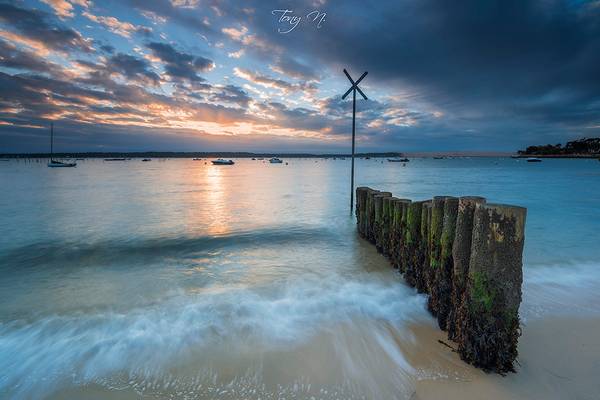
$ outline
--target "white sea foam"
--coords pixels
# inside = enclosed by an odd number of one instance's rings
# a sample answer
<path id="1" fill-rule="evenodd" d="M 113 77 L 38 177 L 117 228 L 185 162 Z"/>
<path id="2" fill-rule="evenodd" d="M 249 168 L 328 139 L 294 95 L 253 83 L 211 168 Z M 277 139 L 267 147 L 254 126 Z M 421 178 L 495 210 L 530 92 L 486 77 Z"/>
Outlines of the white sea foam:
<path id="1" fill-rule="evenodd" d="M 424 317 L 424 299 L 398 281 L 389 283 L 365 275 L 365 281 L 349 281 L 338 276 L 325 282 L 295 281 L 274 292 L 264 292 L 242 287 L 222 288 L 193 294 L 183 293 L 163 303 L 149 307 L 133 309 L 126 313 L 106 312 L 48 316 L 34 321 L 5 323 L 0 326 L 0 393 L 9 393 L 16 398 L 46 394 L 67 380 L 83 383 L 115 382 L 109 378 L 124 373 L 128 375 L 143 374 L 144 380 L 153 379 L 169 384 L 164 372 L 190 361 L 191 356 L 205 353 L 208 359 L 215 348 L 224 348 L 237 354 L 251 353 L 253 347 L 270 350 L 284 349 L 301 344 L 327 327 L 337 324 L 350 324 L 359 319 L 386 322 L 400 328 L 406 323 Z M 376 340 L 401 371 L 411 371 L 400 350 L 390 351 L 390 341 L 380 333 Z M 140 379 L 133 379 L 135 385 L 141 385 Z"/>

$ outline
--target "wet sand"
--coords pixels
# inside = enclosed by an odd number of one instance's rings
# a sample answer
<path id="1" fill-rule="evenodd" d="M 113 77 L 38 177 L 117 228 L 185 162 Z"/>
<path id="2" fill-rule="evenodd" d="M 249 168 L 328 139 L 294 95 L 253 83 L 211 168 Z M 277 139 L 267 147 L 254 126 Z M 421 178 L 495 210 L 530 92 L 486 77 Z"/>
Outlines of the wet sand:
<path id="1" fill-rule="evenodd" d="M 600 399 L 600 319 L 554 318 L 530 321 L 523 327 L 523 334 L 520 340 L 517 372 L 502 376 L 495 374 L 486 374 L 461 362 L 456 353 L 441 344 L 435 344 L 438 339 L 446 341 L 444 333 L 425 327 L 414 327 L 418 342 L 414 352 L 424 351 L 426 357 L 416 355 L 414 362 L 426 369 L 431 362 L 440 363 L 440 370 L 454 370 L 457 376 L 445 378 L 439 377 L 417 379 L 412 399 L 574 399 Z M 432 348 L 426 343 L 434 343 Z"/>
<path id="2" fill-rule="evenodd" d="M 63 400 L 76 398 L 120 400 L 141 398 L 198 399 L 347 399 L 351 398 L 372 399 L 408 399 L 412 400 L 457 399 L 597 399 L 600 392 L 600 319 L 555 318 L 531 321 L 524 326 L 519 348 L 518 371 L 504 376 L 485 373 L 462 362 L 457 354 L 438 340 L 454 346 L 433 324 L 414 324 L 405 332 L 399 332 L 386 323 L 380 323 L 375 330 L 371 322 L 336 327 L 318 335 L 294 350 L 284 349 L 267 351 L 262 354 L 256 376 L 234 377 L 244 368 L 253 369 L 253 356 L 246 360 L 238 354 L 230 354 L 230 376 L 215 376 L 213 381 L 199 385 L 183 385 L 180 381 L 173 390 L 135 390 L 124 381 L 121 389 L 116 385 L 111 388 L 95 384 L 62 390 L 50 398 Z M 368 357 L 373 351 L 381 353 L 381 345 L 388 347 L 384 357 L 376 358 Z M 215 365 L 219 371 L 226 371 L 227 356 L 220 353 L 221 365 Z M 188 365 L 189 370 L 195 370 L 194 365 Z"/>

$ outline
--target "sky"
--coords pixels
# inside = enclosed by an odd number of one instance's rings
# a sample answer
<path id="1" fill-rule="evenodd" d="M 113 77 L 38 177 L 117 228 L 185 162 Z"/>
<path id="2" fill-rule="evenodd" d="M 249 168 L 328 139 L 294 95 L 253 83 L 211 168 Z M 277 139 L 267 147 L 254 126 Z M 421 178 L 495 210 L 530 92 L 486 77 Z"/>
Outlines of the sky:
<path id="1" fill-rule="evenodd" d="M 583 137 L 600 137 L 600 0 L 586 1 L 534 0 L 464 0 L 459 2 L 426 0 L 319 0 L 287 1 L 255 0 L 17 0 L 0 2 L 0 153 L 48 152 L 50 122 L 55 124 L 55 151 L 242 151 L 265 152 L 350 152 L 352 97 L 341 98 L 351 84 L 342 72 L 345 67 L 355 79 L 368 70 L 360 87 L 369 100 L 357 99 L 357 151 L 441 152 L 446 151 L 514 151 L 533 144 L 558 143 Z"/>

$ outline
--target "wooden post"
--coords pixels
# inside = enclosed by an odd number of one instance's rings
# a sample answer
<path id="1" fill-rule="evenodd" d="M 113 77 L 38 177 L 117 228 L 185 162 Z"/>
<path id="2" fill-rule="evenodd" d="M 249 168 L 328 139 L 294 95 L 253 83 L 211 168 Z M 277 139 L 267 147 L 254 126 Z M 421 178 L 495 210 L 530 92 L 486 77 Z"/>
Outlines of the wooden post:
<path id="1" fill-rule="evenodd" d="M 466 361 L 484 369 L 502 373 L 514 370 L 514 362 L 518 354 L 517 345 L 520 334 L 518 310 L 521 301 L 522 269 L 522 254 L 524 243 L 524 229 L 527 209 L 513 206 L 492 204 L 476 204 L 475 209 L 468 277 L 463 300 L 467 305 L 458 316 L 462 329 L 458 344 L 460 357 Z"/>
<path id="2" fill-rule="evenodd" d="M 484 197 L 466 196 L 459 199 L 455 236 L 452 249 L 453 267 L 452 282 L 451 307 L 446 326 L 449 339 L 454 340 L 460 333 L 460 327 L 457 325 L 456 316 L 460 308 L 466 305 L 461 302 L 468 273 L 471 251 L 471 244 L 473 228 L 473 219 L 476 204 L 486 202 Z"/>
<path id="3" fill-rule="evenodd" d="M 429 277 L 428 273 L 430 269 L 429 260 L 429 233 L 431 218 L 431 211 L 432 201 L 428 200 L 422 203 L 420 230 L 420 240 L 417 257 L 415 261 L 415 286 L 420 293 L 429 293 L 428 277 Z"/>
<path id="4" fill-rule="evenodd" d="M 446 331 L 447 319 L 451 309 L 452 278 L 453 270 L 452 248 L 455 237 L 455 233 L 459 199 L 455 197 L 447 197 L 444 202 L 444 208 L 442 234 L 440 239 L 441 243 L 440 266 L 436 271 L 437 295 L 437 315 L 439 328 Z"/>
<path id="5" fill-rule="evenodd" d="M 438 283 L 437 279 L 438 275 L 437 271 L 441 266 L 441 240 L 443 225 L 444 204 L 447 196 L 435 196 L 432 201 L 431 212 L 431 217 L 429 229 L 429 268 L 425 273 L 429 289 L 428 291 L 430 295 L 428 303 L 428 308 L 434 316 L 437 316 L 438 306 Z"/>
<path id="6" fill-rule="evenodd" d="M 407 256 L 408 252 L 406 239 L 407 219 L 408 209 L 411 203 L 411 200 L 405 199 L 399 199 L 399 215 L 398 238 L 397 255 L 398 265 L 398 269 L 403 273 L 406 271 L 407 265 L 409 261 Z"/>
<path id="7" fill-rule="evenodd" d="M 415 269 L 418 268 L 418 250 L 420 246 L 421 239 L 420 234 L 421 213 L 423 201 L 420 201 L 409 203 L 406 215 L 406 221 L 405 236 L 407 257 L 409 260 L 405 266 L 405 279 L 410 286 L 415 286 Z"/>
<path id="8" fill-rule="evenodd" d="M 374 197 L 374 211 L 375 215 L 374 222 L 374 230 L 373 241 L 375 244 L 378 251 L 382 252 L 383 226 L 383 197 L 391 197 L 391 192 L 378 192 Z"/>

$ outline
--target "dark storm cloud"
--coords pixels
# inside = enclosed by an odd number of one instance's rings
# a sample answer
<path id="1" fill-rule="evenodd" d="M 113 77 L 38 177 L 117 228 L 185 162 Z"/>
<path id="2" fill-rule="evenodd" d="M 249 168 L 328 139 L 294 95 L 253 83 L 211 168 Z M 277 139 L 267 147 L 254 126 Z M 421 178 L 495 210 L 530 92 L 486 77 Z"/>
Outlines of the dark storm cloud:
<path id="1" fill-rule="evenodd" d="M 73 29 L 64 26 L 58 23 L 48 14 L 37 10 L 26 9 L 10 4 L 0 3 L 0 22 L 12 27 L 17 33 L 27 38 L 41 43 L 45 46 L 49 48 L 68 52 L 74 50 L 78 50 L 91 53 L 92 49 L 90 43 L 82 37 L 80 33 Z"/>
<path id="2" fill-rule="evenodd" d="M 179 51 L 169 44 L 157 42 L 151 42 L 146 45 L 153 53 L 157 57 L 165 64 L 165 70 L 169 76 L 176 80 L 188 80 L 191 82 L 202 82 L 205 80 L 197 74 L 199 72 L 204 72 L 208 71 L 214 67 L 214 62 L 206 58 L 200 56 L 196 56 Z"/>
<path id="3" fill-rule="evenodd" d="M 56 66 L 40 58 L 31 52 L 20 49 L 13 45 L 0 39 L 0 66 L 22 70 L 49 73 L 58 73 L 58 70 Z"/>
<path id="4" fill-rule="evenodd" d="M 271 67 L 272 70 L 279 73 L 296 79 L 313 80 L 318 79 L 318 74 L 312 67 L 305 64 L 299 62 L 291 57 L 283 55 L 276 58 L 274 63 Z"/>
<path id="5" fill-rule="evenodd" d="M 149 63 L 144 59 L 129 55 L 127 54 L 119 53 L 111 57 L 110 57 L 107 64 L 107 68 L 111 70 L 119 73 L 134 81 L 146 81 L 155 85 L 159 83 L 160 77 L 155 72 L 151 71 Z"/>
<path id="6" fill-rule="evenodd" d="M 517 118 L 519 129 L 537 129 L 536 124 L 561 122 L 578 130 L 585 124 L 597 122 L 600 109 L 600 75 L 597 71 L 600 60 L 600 8 L 597 2 L 522 0 L 445 2 L 432 0 L 363 3 L 358 1 L 329 3 L 322 7 L 327 13 L 327 21 L 320 30 L 304 26 L 289 34 L 278 34 L 276 22 L 263 6 L 256 2 L 257 11 L 249 29 L 257 32 L 274 47 L 284 47 L 288 53 L 300 54 L 316 63 L 327 63 L 339 70 L 344 66 L 356 71 L 369 70 L 368 83 L 414 93 L 418 99 L 465 118 L 460 121 L 466 129 L 474 119 L 486 119 L 491 125 L 505 118 Z M 299 12 L 311 6 L 302 3 L 293 7 Z M 557 131 L 565 127 L 555 125 Z"/>

